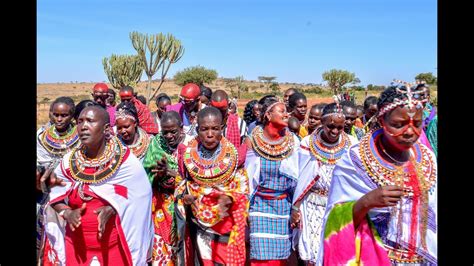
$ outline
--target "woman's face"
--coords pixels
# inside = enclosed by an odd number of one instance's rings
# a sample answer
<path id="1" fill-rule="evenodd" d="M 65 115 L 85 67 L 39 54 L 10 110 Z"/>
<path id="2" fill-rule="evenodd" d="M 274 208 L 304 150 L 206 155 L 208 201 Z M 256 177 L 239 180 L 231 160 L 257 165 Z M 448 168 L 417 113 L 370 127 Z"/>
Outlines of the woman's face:
<path id="1" fill-rule="evenodd" d="M 286 105 L 285 107 L 284 103 L 280 103 L 276 105 L 270 111 L 270 112 L 266 114 L 267 118 L 270 121 L 268 122 L 272 124 L 277 128 L 283 128 L 288 126 L 288 122 L 289 116 L 286 110 Z"/>
<path id="2" fill-rule="evenodd" d="M 177 121 L 172 120 L 168 120 L 161 124 L 161 133 L 168 146 L 174 148 L 179 144 L 181 133 L 182 135 L 183 130 L 179 125 Z"/>
<path id="3" fill-rule="evenodd" d="M 70 124 L 73 117 L 70 106 L 64 103 L 56 103 L 53 107 L 51 112 L 50 113 L 50 118 L 51 122 L 55 125 L 56 130 L 59 132 L 63 132 L 67 129 Z"/>
<path id="4" fill-rule="evenodd" d="M 254 105 L 252 109 L 252 113 L 256 118 L 257 122 L 258 121 L 260 120 L 261 108 L 261 107 L 258 103 Z"/>
<path id="5" fill-rule="evenodd" d="M 88 107 L 86 107 L 80 114 L 77 121 L 77 128 L 79 137 L 81 142 L 85 147 L 90 148 L 94 148 L 98 147 L 104 143 L 105 136 L 105 132 L 109 131 L 110 127 L 108 122 L 104 122 L 101 118 L 99 112 L 95 109 Z"/>
<path id="6" fill-rule="evenodd" d="M 208 115 L 199 120 L 198 121 L 198 125 L 197 129 L 200 142 L 206 149 L 211 151 L 216 149 L 222 137 L 222 124 L 221 126 L 222 121 L 215 115 Z"/>
<path id="7" fill-rule="evenodd" d="M 313 108 L 312 110 L 311 108 L 308 118 L 308 128 L 312 130 L 316 129 L 321 123 L 322 110 L 321 109 Z"/>
<path id="8" fill-rule="evenodd" d="M 383 119 L 381 119 L 381 124 L 384 130 L 384 137 L 394 150 L 403 151 L 409 150 L 418 139 L 421 133 L 422 127 L 422 109 L 417 109 L 414 107 L 410 109 L 403 107 L 397 107 L 392 111 L 385 115 Z M 412 118 L 409 116 L 412 115 Z"/>
<path id="9" fill-rule="evenodd" d="M 337 115 L 331 115 L 327 116 L 322 119 L 323 131 L 323 136 L 328 143 L 333 143 L 337 141 L 338 141 L 340 134 L 344 131 L 345 119 L 343 116 Z"/>
<path id="10" fill-rule="evenodd" d="M 307 110 L 307 101 L 304 99 L 300 99 L 296 101 L 296 104 L 293 110 L 293 115 L 301 121 L 305 119 L 306 114 Z"/>
<path id="11" fill-rule="evenodd" d="M 137 129 L 137 124 L 133 119 L 127 118 L 118 118 L 117 117 L 116 122 L 117 133 L 119 136 L 125 143 L 130 144 L 133 142 Z"/>

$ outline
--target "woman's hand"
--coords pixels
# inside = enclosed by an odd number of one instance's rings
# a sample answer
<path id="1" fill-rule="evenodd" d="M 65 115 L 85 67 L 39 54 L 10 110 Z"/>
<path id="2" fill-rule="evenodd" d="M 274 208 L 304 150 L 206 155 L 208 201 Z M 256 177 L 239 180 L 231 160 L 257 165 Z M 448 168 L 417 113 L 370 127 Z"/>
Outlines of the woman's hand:
<path id="1" fill-rule="evenodd" d="M 395 206 L 401 198 L 403 194 L 403 189 L 398 186 L 384 186 L 375 189 L 369 192 L 364 196 L 365 200 L 365 205 L 368 209 Z"/>
<path id="2" fill-rule="evenodd" d="M 67 222 L 71 230 L 73 231 L 81 225 L 81 217 L 83 213 L 86 208 L 86 203 L 83 203 L 81 207 L 73 210 L 71 209 L 66 209 L 63 215 L 63 217 Z"/>
<path id="3" fill-rule="evenodd" d="M 298 227 L 299 223 L 300 223 L 301 215 L 299 210 L 292 209 L 291 211 L 290 224 L 291 228 L 295 228 Z"/>
<path id="4" fill-rule="evenodd" d="M 167 169 L 168 169 L 167 165 L 167 161 L 166 156 L 163 156 L 161 159 L 156 161 L 156 165 L 154 167 L 151 171 L 153 174 L 154 172 L 154 178 L 157 178 L 162 179 L 167 173 Z"/>
<path id="5" fill-rule="evenodd" d="M 196 199 L 197 198 L 191 195 L 187 194 L 183 196 L 183 202 L 185 205 L 189 205 L 193 204 L 193 203 Z"/>
<path id="6" fill-rule="evenodd" d="M 218 201 L 218 206 L 219 216 L 222 218 L 229 216 L 228 211 L 230 208 L 231 203 L 232 205 L 232 198 L 228 196 L 223 194 L 219 196 Z"/>
<path id="7" fill-rule="evenodd" d="M 106 225 L 111 216 L 115 214 L 116 213 L 114 209 L 110 206 L 102 206 L 94 211 L 94 213 L 98 215 L 97 220 L 98 218 L 98 235 L 100 241 L 102 237 L 105 230 Z"/>
<path id="8" fill-rule="evenodd" d="M 369 192 L 362 197 L 354 204 L 353 211 L 353 222 L 356 229 L 366 216 L 370 209 L 374 208 L 378 208 L 394 206 L 399 202 L 403 194 L 403 189 L 398 186 L 383 186 L 375 189 Z"/>

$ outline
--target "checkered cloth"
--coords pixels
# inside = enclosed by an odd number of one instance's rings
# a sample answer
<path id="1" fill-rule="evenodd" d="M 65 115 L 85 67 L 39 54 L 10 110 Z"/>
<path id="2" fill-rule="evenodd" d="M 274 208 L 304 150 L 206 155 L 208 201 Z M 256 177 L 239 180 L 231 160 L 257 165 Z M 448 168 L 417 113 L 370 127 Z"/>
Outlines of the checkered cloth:
<path id="1" fill-rule="evenodd" d="M 291 248 L 291 229 L 289 225 L 289 220 L 291 208 L 291 199 L 296 183 L 289 177 L 279 172 L 280 165 L 281 161 L 271 161 L 260 157 L 261 163 L 260 178 L 260 182 L 258 190 L 265 190 L 264 194 L 269 194 L 268 190 L 274 190 L 276 196 L 283 192 L 288 194 L 288 197 L 281 199 L 269 199 L 256 195 L 252 199 L 249 210 L 250 232 L 250 258 L 254 260 L 277 260 L 286 259 L 290 256 Z"/>
<path id="2" fill-rule="evenodd" d="M 133 102 L 138 112 L 139 126 L 140 127 L 145 130 L 148 134 L 154 134 L 152 135 L 158 134 L 159 131 L 154 119 L 153 118 L 147 106 L 142 103 L 137 99 L 133 97 Z"/>

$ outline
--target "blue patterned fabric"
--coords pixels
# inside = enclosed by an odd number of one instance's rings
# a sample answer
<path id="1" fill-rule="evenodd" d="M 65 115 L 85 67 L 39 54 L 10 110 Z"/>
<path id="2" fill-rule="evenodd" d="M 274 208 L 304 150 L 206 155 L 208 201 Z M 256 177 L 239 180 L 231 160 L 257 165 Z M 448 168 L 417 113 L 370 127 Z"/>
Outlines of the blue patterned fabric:
<path id="1" fill-rule="evenodd" d="M 257 194 L 251 199 L 249 212 L 250 230 L 250 258 L 256 260 L 279 260 L 288 258 L 291 251 L 291 230 L 289 224 L 292 196 L 296 185 L 296 181 L 290 177 L 279 172 L 280 165 L 281 161 L 271 161 L 264 158 L 260 157 L 260 178 L 258 192 L 261 188 L 274 190 L 276 195 L 282 194 L 283 191 L 289 195 L 285 198 L 281 199 L 267 199 L 263 198 Z M 259 234 L 271 234 L 267 236 L 255 236 Z M 271 215 L 277 215 L 283 217 L 271 217 Z M 268 195 L 267 190 L 264 194 Z"/>

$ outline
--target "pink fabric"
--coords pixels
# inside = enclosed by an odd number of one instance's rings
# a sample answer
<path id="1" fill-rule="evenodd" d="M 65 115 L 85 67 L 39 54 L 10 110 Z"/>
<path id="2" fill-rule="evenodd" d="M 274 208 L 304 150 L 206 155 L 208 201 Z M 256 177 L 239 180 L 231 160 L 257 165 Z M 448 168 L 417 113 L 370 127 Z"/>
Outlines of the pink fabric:
<path id="1" fill-rule="evenodd" d="M 425 133 L 424 130 L 421 130 L 421 135 L 420 133 L 419 141 L 426 146 L 432 151 L 433 151 L 433 150 L 429 141 L 427 138 Z"/>
<path id="2" fill-rule="evenodd" d="M 108 112 L 110 120 L 110 125 L 112 128 L 115 124 L 115 111 L 116 111 L 115 107 L 111 106 L 112 105 L 107 105 L 106 107 L 106 111 Z"/>
<path id="3" fill-rule="evenodd" d="M 367 219 L 363 219 L 363 220 L 355 232 L 353 222 L 347 224 L 336 233 L 334 233 L 326 238 L 324 242 L 324 261 L 323 265 L 353 265 L 371 265 L 390 266 L 391 264 L 387 252 L 380 243 L 377 242 L 373 230 L 368 223 Z"/>

